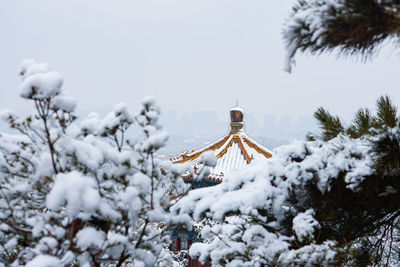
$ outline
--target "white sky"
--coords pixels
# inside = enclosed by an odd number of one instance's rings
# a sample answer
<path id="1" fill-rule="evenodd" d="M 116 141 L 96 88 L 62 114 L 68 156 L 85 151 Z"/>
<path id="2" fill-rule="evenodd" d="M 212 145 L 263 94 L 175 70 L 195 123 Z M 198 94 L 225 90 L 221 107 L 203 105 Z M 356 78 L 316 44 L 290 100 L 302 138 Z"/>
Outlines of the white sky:
<path id="1" fill-rule="evenodd" d="M 294 1 L 242 0 L 131 0 L 124 1 L 84 0 L 45 1 L 41 0 L 0 0 L 0 108 L 27 109 L 29 104 L 18 97 L 19 83 L 17 75 L 21 61 L 26 58 L 48 62 L 65 77 L 65 91 L 78 99 L 80 109 L 96 109 L 113 106 L 117 102 L 126 102 L 134 111 L 143 97 L 150 94 L 155 95 L 164 110 L 175 109 L 179 112 L 202 111 L 216 111 L 220 117 L 225 117 L 229 108 L 234 105 L 237 99 L 246 112 L 255 114 L 260 119 L 266 114 L 298 116 L 311 115 L 320 105 L 346 118 L 361 106 L 373 107 L 378 96 L 384 94 L 390 94 L 399 106 L 400 92 L 398 87 L 400 59 L 397 49 L 388 46 L 377 58 L 367 64 L 326 55 L 317 57 L 298 56 L 292 75 L 283 71 L 284 52 L 283 41 L 281 37 L 282 25 Z"/>

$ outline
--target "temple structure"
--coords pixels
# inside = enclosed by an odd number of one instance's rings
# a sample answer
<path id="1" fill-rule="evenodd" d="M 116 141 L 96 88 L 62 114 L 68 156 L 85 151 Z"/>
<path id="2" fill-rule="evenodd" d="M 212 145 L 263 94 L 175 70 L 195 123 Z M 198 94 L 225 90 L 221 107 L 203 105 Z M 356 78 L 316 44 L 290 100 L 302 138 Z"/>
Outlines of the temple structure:
<path id="1" fill-rule="evenodd" d="M 183 175 L 185 182 L 192 183 L 194 189 L 197 188 L 216 185 L 222 181 L 227 172 L 240 169 L 251 163 L 254 160 L 267 160 L 272 157 L 272 152 L 249 137 L 244 131 L 244 121 L 243 123 L 244 112 L 238 105 L 230 110 L 230 114 L 231 120 L 229 133 L 218 140 L 196 151 L 185 152 L 178 156 L 169 159 L 176 164 L 189 163 L 193 170 Z M 188 250 L 193 242 L 197 242 L 201 241 L 195 232 L 182 229 L 178 229 L 172 233 L 172 238 L 174 245 L 170 248 L 175 251 Z M 217 164 L 211 171 L 210 175 L 200 180 L 194 179 L 193 174 L 198 174 L 197 171 L 201 168 L 200 157 L 205 151 L 214 151 L 217 160 Z M 199 262 L 188 257 L 188 267 L 209 267 L 210 264 L 203 265 Z"/>
<path id="2" fill-rule="evenodd" d="M 217 164 L 211 171 L 211 175 L 205 179 L 213 183 L 217 183 L 221 182 L 224 176 L 228 171 L 242 168 L 249 164 L 253 160 L 266 160 L 272 156 L 271 151 L 259 144 L 247 135 L 244 131 L 244 125 L 243 121 L 244 113 L 240 107 L 236 106 L 230 110 L 231 123 L 230 124 L 230 130 L 228 134 L 216 141 L 198 150 L 189 152 L 185 152 L 179 156 L 170 158 L 172 162 L 177 164 L 184 163 L 189 163 L 195 171 L 198 170 L 201 165 L 198 160 L 202 154 L 207 151 L 214 151 L 217 159 Z M 185 180 L 189 180 L 193 177 L 189 174 L 183 177 Z"/>

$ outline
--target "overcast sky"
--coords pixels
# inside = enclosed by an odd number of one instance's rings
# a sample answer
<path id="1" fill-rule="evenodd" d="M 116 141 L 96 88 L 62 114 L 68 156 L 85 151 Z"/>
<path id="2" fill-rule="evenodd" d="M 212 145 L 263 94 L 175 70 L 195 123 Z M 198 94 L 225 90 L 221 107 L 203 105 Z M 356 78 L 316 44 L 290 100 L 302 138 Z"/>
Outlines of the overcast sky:
<path id="1" fill-rule="evenodd" d="M 294 1 L 244 0 L 132 0 L 123 1 L 83 0 L 48 1 L 36 0 L 0 0 L 0 108 L 26 109 L 28 104 L 18 97 L 19 81 L 17 75 L 21 61 L 27 57 L 46 62 L 62 73 L 65 79 L 65 91 L 78 99 L 79 107 L 85 109 L 96 109 L 113 106 L 117 102 L 125 102 L 135 111 L 143 97 L 150 94 L 155 95 L 164 110 L 174 109 L 180 112 L 203 111 L 215 111 L 221 119 L 227 116 L 227 110 L 234 105 L 237 99 L 246 112 L 253 113 L 260 119 L 266 114 L 295 116 L 312 114 L 320 105 L 346 118 L 361 106 L 373 107 L 377 96 L 384 94 L 390 94 L 398 105 L 400 100 L 399 80 L 400 64 L 399 50 L 392 47 L 385 48 L 378 57 L 366 63 L 341 59 L 327 55 L 318 57 L 298 56 L 292 75 L 283 71 L 284 49 L 281 33 L 284 21 Z"/>

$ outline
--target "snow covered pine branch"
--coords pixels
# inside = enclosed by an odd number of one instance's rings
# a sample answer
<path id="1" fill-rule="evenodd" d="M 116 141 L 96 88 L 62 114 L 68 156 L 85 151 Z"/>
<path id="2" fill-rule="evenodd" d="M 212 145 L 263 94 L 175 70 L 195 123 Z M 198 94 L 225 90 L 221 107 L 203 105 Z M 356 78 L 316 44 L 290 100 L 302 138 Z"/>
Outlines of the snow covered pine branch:
<path id="1" fill-rule="evenodd" d="M 160 112 L 152 96 L 145 98 L 136 116 L 129 113 L 125 104 L 117 104 L 113 111 L 103 118 L 96 113 L 91 113 L 78 124 L 74 112 L 77 103 L 74 99 L 65 95 L 62 90 L 63 80 L 59 73 L 51 69 L 48 64 L 27 60 L 22 63 L 20 96 L 33 102 L 36 112 L 23 119 L 10 110 L 2 110 L 1 117 L 14 130 L 12 134 L 0 133 L 0 266 L 64 266 L 75 264 L 82 266 L 121 266 L 129 262 L 134 266 L 173 266 L 172 256 L 166 248 L 169 244 L 169 229 L 177 225 L 191 225 L 188 215 L 172 216 L 167 212 L 171 205 L 170 196 L 183 194 L 188 188 L 181 178 L 182 170 L 163 162 L 155 153 L 167 142 L 168 136 L 157 123 Z M 134 139 L 127 137 L 127 130 L 134 124 L 140 127 L 142 134 Z"/>
<path id="2" fill-rule="evenodd" d="M 399 37 L 400 17 L 400 2 L 396 0 L 298 0 L 294 4 L 292 11 L 288 17 L 284 26 L 283 33 L 283 38 L 286 43 L 287 55 L 285 62 L 285 70 L 290 72 L 295 62 L 295 56 L 297 51 L 306 52 L 315 55 L 328 52 L 338 52 L 339 55 L 357 55 L 363 58 L 367 58 L 378 50 L 383 42 L 389 40 L 393 40 L 397 41 Z"/>

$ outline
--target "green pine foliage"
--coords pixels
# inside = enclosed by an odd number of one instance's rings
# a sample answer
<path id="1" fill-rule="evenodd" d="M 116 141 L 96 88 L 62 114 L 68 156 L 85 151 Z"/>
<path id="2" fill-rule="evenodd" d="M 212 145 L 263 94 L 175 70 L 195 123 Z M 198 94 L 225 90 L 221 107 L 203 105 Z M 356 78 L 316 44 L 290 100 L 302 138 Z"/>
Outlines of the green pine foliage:
<path id="1" fill-rule="evenodd" d="M 345 125 L 339 117 L 331 114 L 322 107 L 318 108 L 314 115 L 318 122 L 321 128 L 321 134 L 316 137 L 322 140 L 327 141 L 336 137 L 340 134 L 344 134 L 354 138 L 359 138 L 366 135 L 376 135 L 379 133 L 378 129 L 388 128 L 394 128 L 399 126 L 399 122 L 400 120 L 398 116 L 397 107 L 392 102 L 389 96 L 382 96 L 377 99 L 376 106 L 377 111 L 374 116 L 368 108 L 362 108 L 357 111 L 353 120 L 347 127 Z"/>
<path id="2" fill-rule="evenodd" d="M 351 137 L 356 138 L 368 133 L 369 129 L 371 128 L 374 123 L 374 119 L 370 112 L 367 108 L 361 108 L 356 112 L 355 117 L 353 121 L 353 125 L 350 126 L 347 130 L 347 132 Z"/>
<path id="3" fill-rule="evenodd" d="M 399 234 L 400 194 L 400 119 L 396 107 L 388 96 L 380 96 L 376 103 L 376 114 L 365 108 L 358 109 L 352 122 L 347 127 L 337 116 L 333 116 L 323 108 L 319 108 L 314 115 L 321 127 L 321 134 L 312 136 L 317 140 L 329 141 L 340 135 L 356 139 L 368 140 L 369 146 L 369 153 L 373 159 L 375 173 L 362 182 L 360 188 L 356 194 L 344 186 L 345 183 L 340 174 L 337 180 L 332 184 L 330 192 L 325 195 L 320 194 L 315 184 L 311 183 L 308 189 L 309 196 L 308 201 L 316 212 L 316 217 L 321 224 L 321 240 L 333 237 L 345 251 L 342 255 L 342 263 L 351 266 L 365 266 L 369 265 L 384 266 L 391 266 L 393 259 L 400 257 L 399 251 L 400 243 Z"/>
<path id="4" fill-rule="evenodd" d="M 325 141 L 327 141 L 336 137 L 339 133 L 343 132 L 344 128 L 340 119 L 338 116 L 332 116 L 328 111 L 321 107 L 314 113 L 314 116 L 318 121 L 320 125 L 323 130 L 321 136 L 321 138 Z"/>
<path id="5" fill-rule="evenodd" d="M 400 169 L 400 140 L 396 131 L 399 131 L 400 121 L 397 108 L 392 102 L 389 96 L 380 96 L 376 103 L 376 115 L 372 114 L 367 108 L 362 108 L 357 111 L 351 124 L 346 127 L 339 117 L 331 115 L 328 111 L 321 107 L 314 113 L 314 116 L 320 124 L 321 132 L 319 136 L 310 134 L 307 138 L 311 141 L 310 136 L 325 141 L 331 140 L 341 134 L 346 135 L 352 138 L 369 138 L 371 141 L 371 152 L 374 156 L 376 167 L 381 173 L 387 174 Z"/>
<path id="6" fill-rule="evenodd" d="M 392 128 L 398 126 L 399 120 L 399 119 L 397 115 L 397 107 L 394 106 L 388 96 L 383 96 L 385 97 L 380 97 L 377 102 L 377 113 L 376 117 L 378 127 L 387 126 Z"/>

